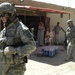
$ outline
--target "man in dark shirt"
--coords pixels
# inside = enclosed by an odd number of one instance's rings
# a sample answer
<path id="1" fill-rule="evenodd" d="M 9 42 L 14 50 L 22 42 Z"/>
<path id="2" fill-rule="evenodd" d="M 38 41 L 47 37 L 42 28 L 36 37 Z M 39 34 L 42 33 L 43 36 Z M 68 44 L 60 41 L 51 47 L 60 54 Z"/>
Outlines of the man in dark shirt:
<path id="1" fill-rule="evenodd" d="M 59 44 L 59 31 L 61 30 L 65 32 L 63 28 L 58 25 L 61 23 L 57 22 L 57 24 L 53 29 L 53 30 L 55 34 L 55 44 Z"/>

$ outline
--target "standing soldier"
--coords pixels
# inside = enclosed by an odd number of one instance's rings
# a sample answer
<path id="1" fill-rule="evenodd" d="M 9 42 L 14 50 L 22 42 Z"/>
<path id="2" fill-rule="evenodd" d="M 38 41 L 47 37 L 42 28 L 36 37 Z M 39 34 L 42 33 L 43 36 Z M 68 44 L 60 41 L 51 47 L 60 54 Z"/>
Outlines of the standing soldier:
<path id="1" fill-rule="evenodd" d="M 72 20 L 71 19 L 67 21 L 68 27 L 67 32 L 66 30 L 67 43 L 68 44 L 67 49 L 67 60 L 72 59 L 73 59 L 73 51 L 75 48 L 74 49 L 75 45 L 75 27 Z"/>
<path id="2" fill-rule="evenodd" d="M 36 48 L 36 46 L 35 42 L 33 38 L 33 36 L 30 32 L 28 28 L 21 22 L 18 20 L 16 13 L 16 11 L 13 5 L 7 2 L 3 2 L 5 3 L 1 3 L 0 6 L 0 17 L 3 22 L 5 27 L 4 28 L 1 32 L 0 35 L 0 69 L 1 67 L 0 71 L 0 75 L 24 75 L 24 73 L 26 69 L 25 63 L 26 63 L 29 56 Z"/>

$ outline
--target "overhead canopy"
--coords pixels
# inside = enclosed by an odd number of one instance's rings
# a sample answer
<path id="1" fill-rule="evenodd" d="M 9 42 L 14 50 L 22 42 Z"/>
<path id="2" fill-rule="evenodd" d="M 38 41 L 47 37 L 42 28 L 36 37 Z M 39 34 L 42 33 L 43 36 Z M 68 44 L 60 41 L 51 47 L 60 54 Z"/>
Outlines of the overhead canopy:
<path id="1" fill-rule="evenodd" d="M 72 12 L 63 11 L 59 10 L 50 8 L 44 8 L 31 6 L 25 6 L 19 5 L 15 5 L 16 8 L 26 9 L 35 11 L 39 11 L 52 13 L 57 13 L 66 14 L 70 14 L 74 12 Z"/>

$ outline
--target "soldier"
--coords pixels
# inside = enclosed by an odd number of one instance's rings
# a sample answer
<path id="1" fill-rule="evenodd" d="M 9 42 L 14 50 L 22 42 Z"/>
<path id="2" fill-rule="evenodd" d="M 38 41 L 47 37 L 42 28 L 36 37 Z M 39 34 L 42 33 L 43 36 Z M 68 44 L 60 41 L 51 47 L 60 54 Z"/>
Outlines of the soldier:
<path id="1" fill-rule="evenodd" d="M 4 28 L 1 32 L 0 35 L 0 69 L 1 67 L 0 71 L 0 75 L 24 75 L 24 73 L 26 69 L 25 63 L 26 63 L 29 56 L 36 48 L 36 45 L 34 40 L 33 37 L 32 33 L 30 33 L 29 29 L 21 22 L 18 20 L 16 13 L 16 11 L 13 5 L 7 2 L 4 2 L 0 4 L 0 17 L 3 22 L 5 27 Z"/>
<path id="2" fill-rule="evenodd" d="M 75 45 L 75 27 L 73 23 L 72 19 L 71 19 L 67 21 L 68 27 L 68 28 L 66 32 L 67 42 L 68 46 L 67 47 L 67 59 L 65 60 L 73 59 L 73 51 L 75 48 L 74 49 Z"/>

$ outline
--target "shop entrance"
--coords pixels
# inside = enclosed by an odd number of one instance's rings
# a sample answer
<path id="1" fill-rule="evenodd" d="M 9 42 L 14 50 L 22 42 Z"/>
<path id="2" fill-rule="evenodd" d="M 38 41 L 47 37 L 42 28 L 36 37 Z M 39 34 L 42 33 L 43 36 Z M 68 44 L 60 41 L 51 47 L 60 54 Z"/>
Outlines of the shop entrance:
<path id="1" fill-rule="evenodd" d="M 34 36 L 35 41 L 37 41 L 37 37 L 38 27 L 39 22 L 42 21 L 44 23 L 45 29 L 45 30 L 50 27 L 50 18 L 43 16 L 29 16 L 19 15 L 18 18 L 19 16 L 19 20 L 21 20 L 29 29 L 33 34 Z"/>
<path id="2" fill-rule="evenodd" d="M 36 16 L 26 16 L 26 25 L 30 30 L 33 34 L 34 35 L 34 39 L 37 40 L 37 36 L 38 28 L 38 24 L 40 20 L 40 17 Z"/>
<path id="3" fill-rule="evenodd" d="M 26 25 L 33 34 L 34 35 L 34 39 L 37 40 L 37 36 L 38 28 L 38 24 L 40 21 L 40 17 L 38 16 L 28 16 L 20 15 L 18 16 L 19 20 L 20 20 Z"/>

